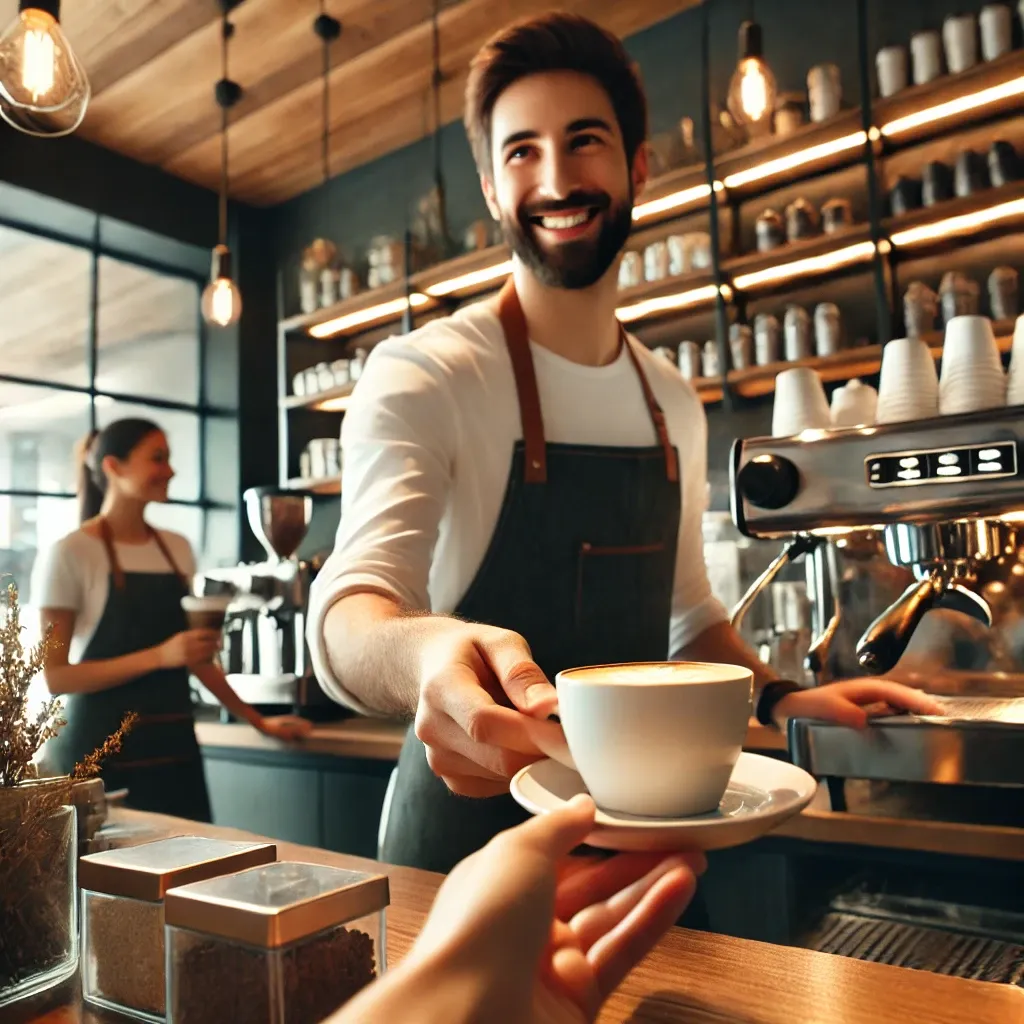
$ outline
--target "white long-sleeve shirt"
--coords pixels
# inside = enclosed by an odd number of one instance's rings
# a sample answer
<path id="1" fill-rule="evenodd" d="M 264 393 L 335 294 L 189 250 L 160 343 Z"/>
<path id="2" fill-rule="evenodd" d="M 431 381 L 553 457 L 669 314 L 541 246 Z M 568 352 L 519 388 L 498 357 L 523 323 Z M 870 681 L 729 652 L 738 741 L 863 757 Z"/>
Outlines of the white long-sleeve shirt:
<path id="1" fill-rule="evenodd" d="M 454 612 L 475 576 L 494 532 L 506 489 L 514 444 L 523 437 L 514 377 L 500 322 L 487 305 L 473 304 L 404 336 L 387 340 L 374 349 L 351 400 L 341 431 L 343 456 L 342 511 L 334 550 L 314 580 L 310 599 L 308 637 L 315 674 L 331 697 L 359 712 L 367 712 L 332 672 L 325 647 L 324 618 L 329 608 L 343 596 L 362 591 L 381 592 L 416 610 Z M 668 657 L 725 617 L 725 609 L 712 595 L 704 560 L 701 524 L 706 502 L 706 420 L 700 399 L 675 368 L 634 340 L 644 371 L 665 416 L 670 437 L 679 452 L 682 497 Z M 633 447 L 652 446 L 658 441 L 634 366 L 624 348 L 613 363 L 599 367 L 579 365 L 531 343 L 546 440 L 555 443 Z"/>

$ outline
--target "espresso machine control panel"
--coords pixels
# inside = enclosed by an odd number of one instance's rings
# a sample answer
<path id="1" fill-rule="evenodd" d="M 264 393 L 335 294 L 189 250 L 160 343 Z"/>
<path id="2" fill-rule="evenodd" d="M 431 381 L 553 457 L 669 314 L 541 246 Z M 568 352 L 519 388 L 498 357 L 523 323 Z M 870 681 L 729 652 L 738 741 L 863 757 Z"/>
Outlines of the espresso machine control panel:
<path id="1" fill-rule="evenodd" d="M 954 485 L 983 480 L 990 480 L 1018 476 L 1017 445 L 1013 442 L 996 442 L 965 446 L 893 453 L 874 453 L 864 461 L 868 485 L 873 488 L 908 487 L 941 483 Z"/>
<path id="2" fill-rule="evenodd" d="M 1024 476 L 1020 449 L 1024 441 L 1024 406 L 906 423 L 812 432 L 786 438 L 761 437 L 737 441 L 733 448 L 731 470 L 732 515 L 739 530 L 749 537 L 782 537 L 800 533 L 870 527 L 899 522 L 930 523 L 975 516 L 995 517 L 1024 510 Z"/>

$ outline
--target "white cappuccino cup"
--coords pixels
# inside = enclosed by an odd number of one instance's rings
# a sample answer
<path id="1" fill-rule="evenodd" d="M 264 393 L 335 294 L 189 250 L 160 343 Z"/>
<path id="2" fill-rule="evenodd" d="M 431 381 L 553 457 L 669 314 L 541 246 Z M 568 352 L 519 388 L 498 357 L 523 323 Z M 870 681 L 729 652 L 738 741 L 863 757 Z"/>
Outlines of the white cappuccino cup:
<path id="1" fill-rule="evenodd" d="M 753 674 L 749 669 L 732 665 L 688 662 L 664 662 L 584 667 L 563 671 L 556 676 L 559 714 L 573 762 L 599 809 L 648 817 L 678 818 L 713 812 L 718 806 L 742 749 L 752 708 Z"/>

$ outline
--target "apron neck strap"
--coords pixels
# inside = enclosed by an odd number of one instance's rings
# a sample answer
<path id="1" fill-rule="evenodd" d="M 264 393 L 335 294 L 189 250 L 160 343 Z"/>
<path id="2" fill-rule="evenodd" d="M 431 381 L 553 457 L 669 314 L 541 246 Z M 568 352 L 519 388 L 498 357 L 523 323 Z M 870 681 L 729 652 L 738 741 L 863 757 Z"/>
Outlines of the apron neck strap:
<path id="1" fill-rule="evenodd" d="M 518 397 L 525 449 L 525 482 L 530 483 L 545 483 L 547 478 L 546 444 L 534 365 L 530 350 L 528 327 L 515 287 L 513 277 L 509 276 L 499 293 L 498 311 L 507 347 L 510 355 Z M 669 436 L 665 418 L 640 364 L 638 357 L 623 327 L 619 324 L 621 343 L 625 346 L 638 376 L 659 443 L 664 453 L 667 479 L 671 482 L 678 482 L 678 464 L 677 455 Z"/>
<path id="2" fill-rule="evenodd" d="M 118 560 L 110 526 L 107 520 L 101 516 L 98 521 L 101 539 L 106 549 L 115 587 L 119 590 L 123 589 L 125 582 L 125 576 Z M 158 531 L 147 525 L 147 528 L 161 553 L 183 586 L 189 588 L 189 583 L 175 562 L 163 538 Z"/>

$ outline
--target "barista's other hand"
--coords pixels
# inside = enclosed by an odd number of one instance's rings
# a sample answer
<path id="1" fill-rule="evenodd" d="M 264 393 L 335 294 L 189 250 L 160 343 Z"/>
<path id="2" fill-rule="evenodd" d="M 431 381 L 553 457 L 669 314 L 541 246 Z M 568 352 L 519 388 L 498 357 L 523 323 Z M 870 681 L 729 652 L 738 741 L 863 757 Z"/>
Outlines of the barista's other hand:
<path id="1" fill-rule="evenodd" d="M 300 740 L 308 736 L 312 729 L 312 723 L 307 720 L 297 716 L 283 715 L 285 716 L 263 717 L 259 725 L 260 731 L 269 736 L 288 742 Z"/>
<path id="2" fill-rule="evenodd" d="M 566 761 L 568 752 L 560 724 L 546 720 L 557 708 L 556 690 L 534 661 L 528 645 L 520 635 L 504 629 L 453 619 L 438 618 L 430 624 L 431 633 L 422 646 L 418 668 L 419 690 L 414 726 L 415 735 L 425 744 L 427 763 L 455 794 L 473 797 L 487 797 L 507 793 L 509 779 L 522 767 L 550 755 Z"/>
<path id="3" fill-rule="evenodd" d="M 607 859 L 568 858 L 570 851 L 585 840 L 594 824 L 595 807 L 588 797 L 578 797 L 562 808 L 504 832 L 454 868 L 442 886 L 420 935 L 405 960 L 346 1007 L 333 1024 L 358 1024 L 387 1020 L 399 1024 L 415 1021 L 485 1021 L 489 1024 L 591 1024 L 605 1000 L 681 915 L 696 888 L 696 875 L 706 867 L 703 855 L 626 854 Z"/>
<path id="4" fill-rule="evenodd" d="M 942 705 L 933 697 L 920 690 L 880 678 L 865 678 L 825 685 L 788 694 L 775 705 L 772 716 L 777 726 L 783 730 L 788 719 L 796 717 L 832 722 L 858 729 L 866 727 L 873 714 L 904 711 L 920 714 L 943 714 Z"/>

